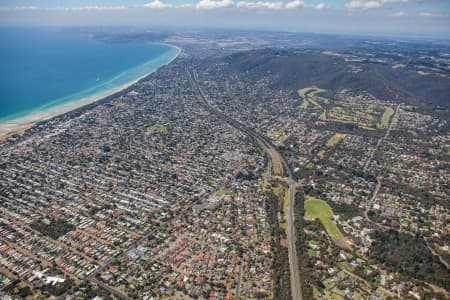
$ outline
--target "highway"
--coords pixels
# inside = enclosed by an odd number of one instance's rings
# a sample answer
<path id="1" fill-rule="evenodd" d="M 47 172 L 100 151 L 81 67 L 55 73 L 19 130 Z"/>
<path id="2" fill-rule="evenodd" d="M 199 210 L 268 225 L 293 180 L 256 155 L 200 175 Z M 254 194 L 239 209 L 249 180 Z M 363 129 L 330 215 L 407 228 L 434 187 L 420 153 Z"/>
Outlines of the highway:
<path id="1" fill-rule="evenodd" d="M 243 262 L 241 261 L 239 265 L 238 277 L 238 281 L 237 283 L 236 290 L 235 299 L 238 300 L 240 295 L 240 291 L 242 275 L 242 270 Z"/>
<path id="2" fill-rule="evenodd" d="M 296 241 L 295 236 L 294 208 L 295 200 L 295 191 L 296 185 L 293 181 L 289 185 L 289 200 L 290 198 L 289 209 L 287 218 L 288 222 L 289 252 L 289 256 L 291 271 L 291 288 L 292 298 L 302 300 L 301 285 L 299 275 L 299 267 L 295 241 Z"/>
<path id="3" fill-rule="evenodd" d="M 299 268 L 295 240 L 294 206 L 295 200 L 295 188 L 296 186 L 294 178 L 284 157 L 278 152 L 276 148 L 268 138 L 247 127 L 238 121 L 233 119 L 218 109 L 212 106 L 199 86 L 197 82 L 198 77 L 195 70 L 192 71 L 186 68 L 186 73 L 193 89 L 199 97 L 198 98 L 207 110 L 229 124 L 233 127 L 257 141 L 257 142 L 264 150 L 273 162 L 275 154 L 282 164 L 283 170 L 280 176 L 284 175 L 289 183 L 289 197 L 290 201 L 289 208 L 287 215 L 288 227 L 288 239 L 289 245 L 288 250 L 290 266 L 291 282 L 291 295 L 293 300 L 302 300 L 301 285 L 299 273 Z M 269 170 L 268 174 L 272 174 L 271 170 Z"/>

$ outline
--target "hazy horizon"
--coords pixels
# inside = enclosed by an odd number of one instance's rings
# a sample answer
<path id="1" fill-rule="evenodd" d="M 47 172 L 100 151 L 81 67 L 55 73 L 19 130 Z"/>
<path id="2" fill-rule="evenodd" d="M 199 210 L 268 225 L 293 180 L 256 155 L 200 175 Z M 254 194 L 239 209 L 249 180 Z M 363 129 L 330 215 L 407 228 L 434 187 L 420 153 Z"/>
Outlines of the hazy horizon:
<path id="1" fill-rule="evenodd" d="M 120 1 L 116 0 L 78 1 L 65 1 L 63 5 L 58 1 L 14 0 L 16 1 L 3 1 L 0 5 L 0 26 L 52 26 L 63 27 L 106 26 L 135 27 L 154 27 L 176 29 L 238 29 L 284 31 L 339 34 L 378 35 L 395 36 L 399 35 L 430 36 L 446 38 L 450 37 L 450 2 L 442 0 L 393 0 L 359 1 L 342 0 L 336 1 L 302 1 L 298 0 L 268 1 L 203 0 L 197 1 L 172 0 Z"/>

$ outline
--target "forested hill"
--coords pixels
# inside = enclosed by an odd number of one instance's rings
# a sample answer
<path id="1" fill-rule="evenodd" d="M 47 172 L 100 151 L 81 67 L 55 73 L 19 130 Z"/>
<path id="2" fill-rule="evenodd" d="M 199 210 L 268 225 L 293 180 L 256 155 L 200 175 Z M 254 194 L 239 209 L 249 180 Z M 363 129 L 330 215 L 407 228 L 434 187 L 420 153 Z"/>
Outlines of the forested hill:
<path id="1" fill-rule="evenodd" d="M 431 109 L 439 109 L 448 112 L 450 107 L 450 79 L 437 75 L 420 75 L 413 67 L 403 68 L 394 68 L 392 63 L 373 62 L 364 58 L 360 60 L 347 61 L 343 56 L 324 54 L 318 51 L 301 51 L 289 50 L 283 51 L 266 49 L 234 54 L 223 59 L 234 70 L 247 73 L 250 78 L 256 79 L 267 73 L 275 74 L 274 87 L 279 88 L 288 88 L 294 90 L 304 87 L 315 85 L 329 90 L 336 91 L 342 89 L 349 89 L 368 92 L 381 99 L 388 100 L 399 100 L 413 105 L 417 105 Z"/>

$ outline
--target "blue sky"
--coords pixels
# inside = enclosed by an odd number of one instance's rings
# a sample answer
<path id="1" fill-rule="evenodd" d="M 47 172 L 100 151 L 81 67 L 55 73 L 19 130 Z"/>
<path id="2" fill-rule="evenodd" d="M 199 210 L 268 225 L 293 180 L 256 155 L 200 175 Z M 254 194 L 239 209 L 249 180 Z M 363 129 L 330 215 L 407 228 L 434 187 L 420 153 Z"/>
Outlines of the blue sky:
<path id="1" fill-rule="evenodd" d="M 0 0 L 0 25 L 87 26 L 105 25 L 132 26 L 187 27 L 265 29 L 317 32 L 363 33 L 380 34 L 405 34 L 450 36 L 450 0 L 250 0 L 86 0 Z"/>
<path id="2" fill-rule="evenodd" d="M 307 0 L 303 2 L 303 6 L 314 6 L 325 7 L 333 9 L 354 9 L 358 8 L 364 10 L 380 8 L 391 10 L 399 10 L 411 13 L 419 13 L 424 11 L 438 13 L 450 12 L 450 0 L 358 0 L 354 1 L 350 0 Z M 49 8 L 63 8 L 102 7 L 107 8 L 127 6 L 129 7 L 136 6 L 143 6 L 153 1 L 151 0 L 130 0 L 126 1 L 122 0 L 0 0 L 0 7 L 5 8 L 24 7 Z M 162 0 L 159 2 L 175 5 L 191 4 L 194 5 L 198 2 L 190 0 Z M 281 0 L 267 1 L 247 1 L 256 3 L 271 2 L 291 2 L 287 0 Z M 234 1 L 236 4 L 243 1 Z"/>

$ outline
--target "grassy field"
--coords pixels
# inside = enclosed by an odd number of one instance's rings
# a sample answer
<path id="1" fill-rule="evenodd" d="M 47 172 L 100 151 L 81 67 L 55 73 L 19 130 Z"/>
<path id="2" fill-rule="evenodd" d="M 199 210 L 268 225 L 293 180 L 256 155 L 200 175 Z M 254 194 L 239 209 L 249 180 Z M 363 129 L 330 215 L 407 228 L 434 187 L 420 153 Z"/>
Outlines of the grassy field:
<path id="1" fill-rule="evenodd" d="M 388 128 L 390 119 L 393 114 L 394 114 L 394 110 L 392 107 L 388 106 L 386 106 L 380 122 L 380 123 L 376 124 L 379 129 L 384 129 Z"/>
<path id="2" fill-rule="evenodd" d="M 317 157 L 321 159 L 324 158 L 325 154 L 325 150 L 321 150 L 317 153 Z"/>
<path id="3" fill-rule="evenodd" d="M 168 128 L 166 126 L 162 125 L 154 125 L 147 128 L 147 133 L 150 134 L 154 133 L 167 134 L 168 132 Z"/>
<path id="4" fill-rule="evenodd" d="M 345 134 L 337 133 L 334 135 L 327 141 L 326 146 L 326 147 L 331 148 L 337 145 L 345 136 Z"/>
<path id="5" fill-rule="evenodd" d="M 283 128 L 279 128 L 275 130 L 275 134 L 281 135 L 285 133 L 285 129 Z"/>
<path id="6" fill-rule="evenodd" d="M 226 195 L 226 191 L 222 189 L 219 190 L 214 193 L 214 195 L 220 197 L 224 197 Z"/>
<path id="7" fill-rule="evenodd" d="M 326 110 L 325 110 L 320 114 L 319 119 L 322 121 L 326 121 L 327 119 L 327 117 Z"/>
<path id="8" fill-rule="evenodd" d="M 316 198 L 310 197 L 306 197 L 305 206 L 305 214 L 306 218 L 315 219 L 319 219 L 322 224 L 330 237 L 334 241 L 340 246 L 345 248 L 350 249 L 350 245 L 344 236 L 335 223 L 332 218 L 333 214 L 332 208 L 324 201 Z"/>
<path id="9" fill-rule="evenodd" d="M 316 108 L 322 109 L 322 106 L 316 101 L 314 97 L 310 96 L 312 97 L 308 98 L 310 103 L 311 102 Z"/>
<path id="10" fill-rule="evenodd" d="M 357 125 L 360 129 L 370 130 L 383 129 L 387 128 L 394 111 L 390 106 L 385 105 L 377 99 L 373 99 L 362 101 L 360 95 L 346 95 L 342 98 L 334 99 L 329 99 L 320 94 L 327 91 L 313 86 L 296 91 L 303 101 L 299 108 L 303 110 L 316 112 L 319 116 L 319 120 L 323 121 Z"/>
<path id="11" fill-rule="evenodd" d="M 378 118 L 377 114 L 374 110 L 370 110 L 369 108 L 359 104 L 359 103 L 349 101 L 344 103 L 339 106 L 335 106 L 328 112 L 327 116 L 328 120 L 342 123 L 355 124 L 361 127 L 371 128 L 375 126 L 375 123 Z"/>
<path id="12" fill-rule="evenodd" d="M 301 89 L 297 91 L 298 95 L 303 99 L 303 102 L 300 108 L 305 109 L 309 108 L 308 107 L 309 103 L 311 103 L 317 108 L 322 108 L 322 107 L 316 100 L 317 96 L 315 95 L 322 92 L 325 92 L 326 90 L 315 87 L 306 87 L 308 88 Z M 325 101 L 329 100 L 324 98 L 319 98 Z"/>
<path id="13" fill-rule="evenodd" d="M 321 93 L 326 91 L 325 89 L 317 88 L 318 87 L 314 87 L 310 90 L 312 91 L 308 94 L 312 97 L 314 97 L 317 95 L 315 94 Z"/>
<path id="14" fill-rule="evenodd" d="M 312 91 L 316 90 L 315 89 L 315 87 L 308 87 L 306 88 L 300 89 L 297 91 L 298 95 L 302 98 L 305 98 L 306 95 Z"/>
<path id="15" fill-rule="evenodd" d="M 301 89 L 300 88 L 297 92 L 300 97 L 304 99 L 305 98 L 310 97 L 314 97 L 319 93 L 324 92 L 327 90 L 313 86 L 312 87 L 308 87 Z"/>
<path id="16" fill-rule="evenodd" d="M 301 109 L 307 109 L 309 105 L 309 103 L 305 98 L 300 106 Z"/>

